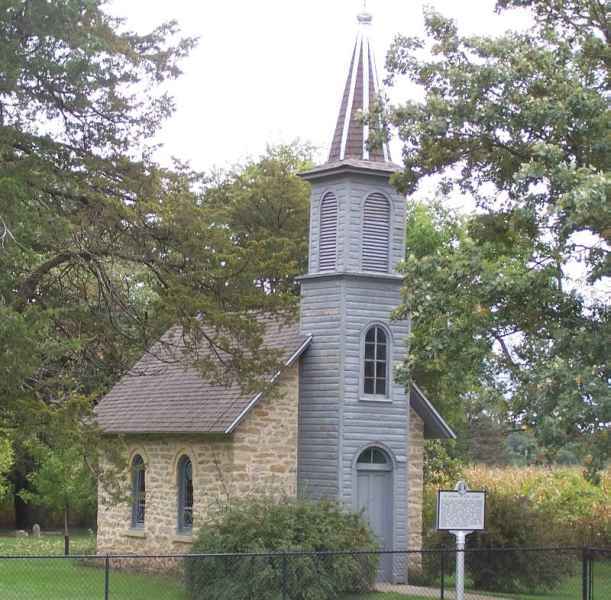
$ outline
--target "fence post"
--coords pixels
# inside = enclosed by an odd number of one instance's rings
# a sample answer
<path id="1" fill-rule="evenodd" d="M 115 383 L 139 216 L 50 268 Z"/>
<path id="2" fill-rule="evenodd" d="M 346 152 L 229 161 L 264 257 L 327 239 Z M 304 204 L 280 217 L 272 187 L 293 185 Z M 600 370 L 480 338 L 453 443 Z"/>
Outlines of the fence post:
<path id="1" fill-rule="evenodd" d="M 584 546 L 582 549 L 582 600 L 590 600 L 590 573 L 589 556 L 588 547 Z"/>
<path id="2" fill-rule="evenodd" d="M 441 568 L 440 594 L 440 600 L 445 600 L 445 547 L 442 546 L 441 551 L 440 570 Z"/>
<path id="3" fill-rule="evenodd" d="M 105 566 L 104 589 L 104 600 L 108 600 L 109 598 L 109 581 L 110 561 L 108 553 L 105 558 Z"/>
<path id="4" fill-rule="evenodd" d="M 288 570 L 287 555 L 284 551 L 282 559 L 282 600 L 288 600 Z"/>

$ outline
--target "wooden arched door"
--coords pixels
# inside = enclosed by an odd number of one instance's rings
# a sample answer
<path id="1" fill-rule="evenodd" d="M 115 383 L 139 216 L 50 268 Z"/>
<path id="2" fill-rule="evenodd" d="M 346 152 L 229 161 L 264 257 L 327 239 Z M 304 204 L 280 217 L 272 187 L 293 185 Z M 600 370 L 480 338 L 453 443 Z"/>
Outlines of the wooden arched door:
<path id="1" fill-rule="evenodd" d="M 393 472 L 392 462 L 388 454 L 380 448 L 372 446 L 364 450 L 359 456 L 356 463 L 357 483 L 357 507 L 362 513 L 376 537 L 381 549 L 392 549 L 393 545 Z M 380 561 L 379 579 L 390 582 L 392 575 L 392 560 L 390 554 Z"/>

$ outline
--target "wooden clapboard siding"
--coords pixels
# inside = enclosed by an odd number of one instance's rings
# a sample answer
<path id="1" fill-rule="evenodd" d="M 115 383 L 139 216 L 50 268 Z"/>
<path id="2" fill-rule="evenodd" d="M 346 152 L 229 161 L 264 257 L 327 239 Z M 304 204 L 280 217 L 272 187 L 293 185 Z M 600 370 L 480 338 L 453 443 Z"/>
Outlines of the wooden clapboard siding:
<path id="1" fill-rule="evenodd" d="M 298 485 L 300 494 L 316 498 L 337 498 L 337 470 L 338 450 L 340 379 L 338 375 L 341 369 L 339 352 L 341 315 L 341 285 L 338 279 L 331 276 L 303 283 L 300 309 L 301 329 L 311 331 L 318 343 L 302 358 L 300 392 L 298 475 Z"/>
<path id="2" fill-rule="evenodd" d="M 390 322 L 390 314 L 400 302 L 400 281 L 360 276 L 346 279 L 345 291 L 344 360 L 345 364 L 343 406 L 343 433 L 341 471 L 342 500 L 351 506 L 357 493 L 353 487 L 355 479 L 353 471 L 355 458 L 365 444 L 379 442 L 391 451 L 395 461 L 393 476 L 394 495 L 394 547 L 405 547 L 406 543 L 404 524 L 407 512 L 405 466 L 407 447 L 408 399 L 402 386 L 396 383 L 392 375 L 388 401 L 364 401 L 362 364 L 363 358 L 363 336 L 373 322 L 383 324 L 390 332 L 390 356 L 391 368 L 405 361 L 406 341 L 409 330 L 408 322 Z"/>
<path id="3" fill-rule="evenodd" d="M 313 182 L 310 239 L 310 271 L 301 281 L 301 333 L 313 336 L 312 344 L 303 358 L 301 367 L 298 474 L 300 493 L 310 497 L 334 497 L 354 508 L 356 497 L 354 465 L 358 454 L 366 445 L 377 443 L 387 448 L 394 460 L 393 483 L 394 547 L 406 546 L 407 493 L 406 460 L 408 453 L 408 400 L 402 386 L 391 380 L 388 401 L 368 401 L 362 393 L 363 335 L 372 323 L 382 324 L 390 334 L 391 343 L 390 368 L 404 361 L 409 327 L 408 322 L 391 322 L 390 314 L 400 303 L 401 278 L 395 272 L 404 255 L 405 200 L 389 185 L 387 176 L 352 173 L 327 177 Z M 326 216 L 321 204 L 331 193 L 337 198 L 336 260 L 334 269 L 321 272 L 320 249 L 326 246 L 320 241 L 326 230 L 319 221 Z M 372 227 L 367 235 L 363 235 L 368 197 L 373 200 Z M 375 246 L 367 258 L 363 251 L 364 242 Z"/>

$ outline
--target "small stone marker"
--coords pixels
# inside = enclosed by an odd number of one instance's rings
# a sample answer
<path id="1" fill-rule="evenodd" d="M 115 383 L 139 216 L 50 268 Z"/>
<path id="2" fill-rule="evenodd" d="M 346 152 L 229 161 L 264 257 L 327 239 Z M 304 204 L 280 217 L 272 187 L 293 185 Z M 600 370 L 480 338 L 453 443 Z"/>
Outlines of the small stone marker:
<path id="1" fill-rule="evenodd" d="M 33 537 L 38 538 L 42 537 L 41 536 L 41 529 L 40 525 L 36 523 L 36 524 L 33 525 L 32 529 L 32 533 Z"/>
<path id="2" fill-rule="evenodd" d="M 17 530 L 15 533 L 16 537 L 19 538 L 23 538 L 28 537 L 28 533 L 24 530 Z"/>

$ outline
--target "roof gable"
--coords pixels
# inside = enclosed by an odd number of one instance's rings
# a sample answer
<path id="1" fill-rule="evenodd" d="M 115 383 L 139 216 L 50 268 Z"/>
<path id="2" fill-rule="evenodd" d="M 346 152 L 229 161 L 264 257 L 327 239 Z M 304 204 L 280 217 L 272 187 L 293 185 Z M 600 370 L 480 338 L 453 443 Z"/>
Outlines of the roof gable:
<path id="1" fill-rule="evenodd" d="M 237 384 L 225 386 L 208 381 L 190 364 L 183 352 L 181 361 L 176 359 L 176 352 L 180 351 L 181 329 L 175 326 L 167 332 L 102 399 L 96 408 L 96 418 L 105 433 L 113 434 L 192 433 L 231 434 L 263 394 L 245 395 Z M 279 321 L 267 321 L 261 349 L 279 349 L 284 367 L 290 366 L 308 347 L 312 337 L 300 335 L 296 323 L 286 324 Z M 269 377 L 272 383 L 280 376 L 280 371 Z"/>

